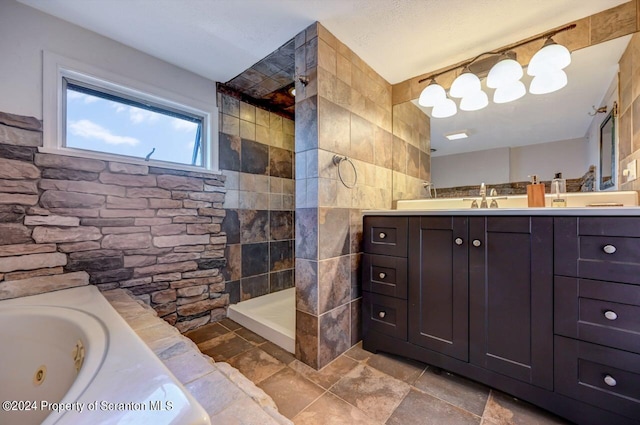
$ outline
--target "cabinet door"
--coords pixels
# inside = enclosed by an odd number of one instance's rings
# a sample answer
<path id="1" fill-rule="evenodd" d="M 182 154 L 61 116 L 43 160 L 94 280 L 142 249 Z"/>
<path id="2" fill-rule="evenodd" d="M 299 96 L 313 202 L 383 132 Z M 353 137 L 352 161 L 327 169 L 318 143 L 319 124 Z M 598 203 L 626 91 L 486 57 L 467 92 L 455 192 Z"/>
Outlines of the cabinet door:
<path id="1" fill-rule="evenodd" d="M 470 362 L 482 367 L 543 388 L 553 389 L 553 262 L 552 217 L 471 217 L 469 221 L 470 335 Z"/>
<path id="2" fill-rule="evenodd" d="M 411 217 L 409 224 L 409 337 L 409 342 L 468 362 L 468 260 L 467 217 Z"/>

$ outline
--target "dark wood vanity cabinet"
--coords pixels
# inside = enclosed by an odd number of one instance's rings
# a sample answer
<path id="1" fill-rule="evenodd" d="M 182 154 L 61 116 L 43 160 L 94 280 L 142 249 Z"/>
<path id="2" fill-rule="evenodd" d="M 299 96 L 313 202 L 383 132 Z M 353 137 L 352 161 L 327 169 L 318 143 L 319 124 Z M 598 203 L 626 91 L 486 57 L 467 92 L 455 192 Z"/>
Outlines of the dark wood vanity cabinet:
<path id="1" fill-rule="evenodd" d="M 510 377 L 549 389 L 553 388 L 553 368 L 552 299 L 553 271 L 552 267 L 553 247 L 552 217 L 410 217 L 409 222 L 409 319 L 408 338 L 409 342 Z"/>
<path id="2" fill-rule="evenodd" d="M 580 424 L 640 424 L 640 218 L 628 217 L 602 218 L 598 217 L 488 216 L 364 216 L 363 300 L 363 347 L 368 350 L 389 352 L 420 360 L 481 382 L 543 407 Z"/>

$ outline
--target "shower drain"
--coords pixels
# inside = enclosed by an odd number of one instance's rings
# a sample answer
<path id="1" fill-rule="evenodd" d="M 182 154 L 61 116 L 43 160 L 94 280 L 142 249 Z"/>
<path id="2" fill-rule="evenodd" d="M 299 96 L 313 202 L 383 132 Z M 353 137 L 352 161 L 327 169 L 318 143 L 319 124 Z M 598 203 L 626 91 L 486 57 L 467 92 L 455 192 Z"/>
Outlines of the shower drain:
<path id="1" fill-rule="evenodd" d="M 46 372 L 47 370 L 45 365 L 41 365 L 36 371 L 33 378 L 33 382 L 35 386 L 37 386 L 41 385 L 44 381 L 46 377 Z"/>

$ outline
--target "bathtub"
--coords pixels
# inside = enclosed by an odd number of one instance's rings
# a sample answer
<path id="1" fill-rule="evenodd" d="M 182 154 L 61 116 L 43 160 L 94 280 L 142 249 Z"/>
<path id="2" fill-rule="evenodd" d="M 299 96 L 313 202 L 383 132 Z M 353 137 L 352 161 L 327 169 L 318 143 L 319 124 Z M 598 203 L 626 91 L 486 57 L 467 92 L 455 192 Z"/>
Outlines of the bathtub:
<path id="1" fill-rule="evenodd" d="M 0 425 L 56 424 L 179 424 L 210 425 L 210 419 L 204 410 L 111 306 L 95 287 L 87 286 L 22 298 L 0 301 L 0 410 Z"/>

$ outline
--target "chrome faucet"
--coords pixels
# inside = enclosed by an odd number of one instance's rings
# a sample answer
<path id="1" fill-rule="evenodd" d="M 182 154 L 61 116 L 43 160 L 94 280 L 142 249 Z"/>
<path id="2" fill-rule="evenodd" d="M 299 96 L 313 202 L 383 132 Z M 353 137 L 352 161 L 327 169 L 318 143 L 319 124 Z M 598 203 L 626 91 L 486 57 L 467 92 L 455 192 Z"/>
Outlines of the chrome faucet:
<path id="1" fill-rule="evenodd" d="M 484 182 L 482 182 L 480 187 L 479 194 L 480 195 L 482 199 L 481 198 L 480 208 L 488 208 L 488 205 L 486 195 L 486 187 Z"/>
<path id="2" fill-rule="evenodd" d="M 495 188 L 491 189 L 488 198 L 487 195 L 486 186 L 484 182 L 480 186 L 479 193 L 480 199 L 480 205 L 477 198 L 463 198 L 463 201 L 472 201 L 470 208 L 498 208 L 497 200 L 503 199 L 507 199 L 507 196 L 499 197 L 497 196 L 497 192 Z M 489 198 L 491 201 L 490 205 L 487 201 Z"/>

